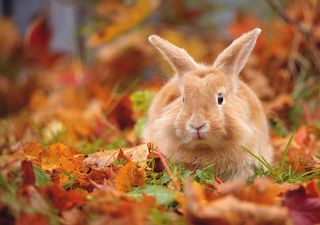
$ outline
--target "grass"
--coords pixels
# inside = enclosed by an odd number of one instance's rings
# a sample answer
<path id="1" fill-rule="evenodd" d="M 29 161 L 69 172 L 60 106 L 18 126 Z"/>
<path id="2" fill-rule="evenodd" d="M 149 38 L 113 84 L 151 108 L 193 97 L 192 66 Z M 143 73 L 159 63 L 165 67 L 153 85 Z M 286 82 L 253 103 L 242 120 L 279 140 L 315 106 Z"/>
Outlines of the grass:
<path id="1" fill-rule="evenodd" d="M 241 149 L 253 158 L 259 162 L 260 166 L 256 167 L 254 171 L 256 172 L 254 174 L 250 179 L 251 182 L 255 177 L 267 176 L 271 177 L 278 183 L 285 183 L 283 182 L 295 183 L 308 181 L 314 178 L 319 178 L 320 172 L 320 168 L 312 170 L 302 173 L 297 171 L 290 165 L 286 163 L 286 160 L 290 145 L 297 131 L 294 131 L 291 135 L 289 140 L 281 156 L 280 163 L 278 166 L 274 166 L 267 162 L 264 157 L 256 155 L 251 151 L 243 146 L 241 146 Z"/>

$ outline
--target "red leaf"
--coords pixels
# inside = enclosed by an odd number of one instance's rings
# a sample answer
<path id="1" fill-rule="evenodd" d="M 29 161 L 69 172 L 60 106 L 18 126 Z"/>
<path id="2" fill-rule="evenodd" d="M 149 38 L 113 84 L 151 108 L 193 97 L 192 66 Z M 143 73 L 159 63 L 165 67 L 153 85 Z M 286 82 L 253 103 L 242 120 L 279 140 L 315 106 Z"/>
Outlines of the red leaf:
<path id="1" fill-rule="evenodd" d="M 49 23 L 49 19 L 47 14 L 43 14 L 35 18 L 30 25 L 27 30 L 25 38 L 25 45 L 31 58 L 32 62 L 37 62 L 45 66 L 49 66 L 57 60 L 60 54 L 53 54 L 50 49 L 50 45 L 52 34 L 51 28 Z"/>
<path id="2" fill-rule="evenodd" d="M 23 185 L 34 185 L 35 183 L 35 175 L 32 167 L 32 163 L 29 161 L 26 160 L 22 161 L 21 165 L 21 169 L 23 172 Z"/>
<path id="3" fill-rule="evenodd" d="M 23 214 L 19 216 L 16 222 L 16 225 L 49 225 L 49 224 L 46 217 L 44 215 L 38 214 Z"/>
<path id="4" fill-rule="evenodd" d="M 308 183 L 306 187 L 306 190 L 308 197 L 316 197 L 320 198 L 320 191 L 318 185 L 318 181 L 314 179 Z"/>
<path id="5" fill-rule="evenodd" d="M 285 193 L 283 202 L 285 206 L 289 208 L 289 214 L 292 220 L 293 224 L 298 225 L 312 225 L 318 223 L 320 223 L 320 198 L 308 197 L 305 189 L 302 185 L 301 187 L 295 190 L 289 191 Z"/>
<path id="6" fill-rule="evenodd" d="M 54 184 L 45 188 L 45 194 L 52 202 L 55 207 L 61 211 L 70 209 L 77 205 L 83 205 L 85 201 L 84 196 L 85 195 L 81 192 L 76 190 L 68 191 L 62 190 L 58 185 Z"/>

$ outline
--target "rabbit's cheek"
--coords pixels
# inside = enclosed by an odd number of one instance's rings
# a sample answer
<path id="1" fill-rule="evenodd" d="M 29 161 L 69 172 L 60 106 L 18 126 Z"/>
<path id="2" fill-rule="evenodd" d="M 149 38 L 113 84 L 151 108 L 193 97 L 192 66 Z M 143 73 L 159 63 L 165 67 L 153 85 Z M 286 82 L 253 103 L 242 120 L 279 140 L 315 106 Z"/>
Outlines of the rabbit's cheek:
<path id="1" fill-rule="evenodd" d="M 176 135 L 181 138 L 185 136 L 186 135 L 185 132 L 186 134 L 184 127 L 185 121 L 184 117 L 185 117 L 183 112 L 180 112 L 178 113 L 173 125 L 175 127 L 176 131 Z"/>

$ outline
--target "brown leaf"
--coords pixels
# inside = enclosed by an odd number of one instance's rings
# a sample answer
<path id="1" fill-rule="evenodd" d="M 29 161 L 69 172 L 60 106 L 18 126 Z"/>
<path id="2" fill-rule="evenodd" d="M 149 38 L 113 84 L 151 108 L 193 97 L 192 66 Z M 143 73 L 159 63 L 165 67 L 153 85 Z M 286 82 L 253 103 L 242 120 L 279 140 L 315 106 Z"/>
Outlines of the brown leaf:
<path id="1" fill-rule="evenodd" d="M 146 224 L 147 219 L 150 214 L 150 211 L 155 205 L 156 202 L 154 197 L 144 195 L 140 200 L 136 200 L 129 197 L 123 193 L 115 191 L 102 192 L 100 191 L 94 193 L 95 201 L 88 202 L 87 208 L 91 214 L 93 211 L 97 216 L 96 220 L 91 224 L 98 225 L 130 224 L 133 225 L 141 225 Z"/>
<path id="2" fill-rule="evenodd" d="M 83 205 L 85 202 L 84 193 L 77 190 L 67 191 L 61 189 L 58 185 L 54 184 L 51 185 L 44 188 L 43 189 L 44 194 L 50 199 L 55 207 L 61 211 L 70 209 L 77 205 Z"/>
<path id="3" fill-rule="evenodd" d="M 69 210 L 66 210 L 61 213 L 62 215 L 62 224 L 67 225 L 85 225 L 85 216 L 83 212 L 79 209 L 75 207 Z"/>
<path id="4" fill-rule="evenodd" d="M 24 160 L 21 164 L 21 169 L 23 173 L 23 185 L 34 185 L 35 183 L 35 175 L 33 170 L 32 163 L 30 161 Z"/>
<path id="5" fill-rule="evenodd" d="M 26 214 L 26 213 L 21 215 L 17 218 L 16 225 L 48 225 L 50 224 L 46 217 L 44 215 L 40 214 Z"/>
<path id="6" fill-rule="evenodd" d="M 225 225 L 230 224 L 234 225 L 239 224 L 280 224 L 290 224 L 288 217 L 288 213 L 286 209 L 282 207 L 276 206 L 268 206 L 249 202 L 240 200 L 233 196 L 228 195 L 213 201 L 207 202 L 203 199 L 199 199 L 198 191 L 191 182 L 186 182 L 185 191 L 187 202 L 187 217 L 191 220 L 193 224 L 221 224 Z"/>
<path id="7" fill-rule="evenodd" d="M 313 127 L 304 125 L 300 127 L 296 133 L 294 138 L 288 149 L 286 158 L 286 162 L 294 168 L 296 172 L 305 172 L 310 170 L 319 166 L 319 162 L 316 156 L 320 150 L 320 144 L 317 139 L 317 130 Z M 275 148 L 276 158 L 280 159 L 281 155 L 285 148 L 288 142 L 290 137 L 292 133 L 285 138 L 274 138 L 273 143 Z"/>
<path id="8" fill-rule="evenodd" d="M 132 148 L 124 148 L 120 150 L 114 150 L 100 151 L 93 154 L 90 154 L 83 162 L 88 165 L 95 166 L 99 168 L 104 168 L 109 166 L 117 159 L 120 152 L 122 151 L 125 156 L 130 158 L 133 162 L 139 163 L 139 165 L 144 164 L 148 157 L 149 153 L 149 149 L 146 143 Z"/>

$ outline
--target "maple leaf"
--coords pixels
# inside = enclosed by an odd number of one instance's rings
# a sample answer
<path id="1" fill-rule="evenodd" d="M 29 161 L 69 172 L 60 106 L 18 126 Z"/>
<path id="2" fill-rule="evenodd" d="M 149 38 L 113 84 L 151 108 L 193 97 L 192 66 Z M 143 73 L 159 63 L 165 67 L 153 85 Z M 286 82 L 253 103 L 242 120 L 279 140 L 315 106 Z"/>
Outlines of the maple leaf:
<path id="1" fill-rule="evenodd" d="M 114 15 L 114 13 L 108 13 L 109 10 L 113 12 L 116 8 L 119 14 L 119 10 L 124 13 L 124 20 L 123 18 L 119 21 L 115 21 L 115 23 L 108 24 L 105 28 L 95 33 L 89 38 L 88 43 L 91 46 L 96 46 L 103 43 L 108 41 L 127 30 L 132 27 L 135 26 L 145 19 L 153 10 L 158 5 L 158 1 L 154 0 L 150 1 L 142 0 L 137 0 L 133 7 L 132 7 L 127 10 L 122 9 L 122 4 L 118 5 L 113 4 L 109 2 L 106 3 L 104 2 L 101 3 L 98 8 L 98 12 L 102 10 L 104 15 Z"/>
<path id="2" fill-rule="evenodd" d="M 23 147 L 24 153 L 27 159 L 32 161 L 39 165 L 40 163 L 40 155 L 42 151 L 42 148 L 40 144 L 36 142 L 31 142 L 27 144 Z"/>
<path id="3" fill-rule="evenodd" d="M 308 197 L 305 188 L 301 185 L 300 188 L 286 192 L 284 196 L 283 204 L 287 207 L 288 207 L 289 213 L 294 225 L 311 225 L 320 223 L 320 198 L 316 197 Z"/>
<path id="4" fill-rule="evenodd" d="M 47 216 L 45 216 L 41 214 L 29 214 L 23 213 L 25 214 L 22 214 L 17 218 L 16 225 L 31 225 L 29 224 L 36 225 L 48 225 L 50 224 L 46 217 Z"/>
<path id="5" fill-rule="evenodd" d="M 41 167 L 43 170 L 47 170 L 51 171 L 54 169 L 60 168 L 66 171 L 72 171 L 75 165 L 74 164 L 73 160 L 72 160 L 75 155 L 79 154 L 80 153 L 76 150 L 59 143 L 57 143 L 49 146 L 43 149 L 41 153 Z"/>
<path id="6" fill-rule="evenodd" d="M 46 196 L 50 199 L 55 207 L 61 211 L 70 209 L 77 205 L 83 205 L 85 202 L 84 193 L 77 190 L 66 191 L 61 189 L 58 185 L 54 184 L 53 184 L 41 189 L 45 196 Z"/>
<path id="7" fill-rule="evenodd" d="M 146 175 L 145 171 L 134 162 L 130 161 L 120 169 L 118 174 L 115 179 L 115 182 L 117 190 L 121 191 L 126 192 L 130 190 L 130 188 L 134 187 L 143 186 L 145 183 L 145 179 Z"/>
<path id="8" fill-rule="evenodd" d="M 150 153 L 149 148 L 147 144 L 144 144 L 130 148 L 123 148 L 118 150 L 114 150 L 100 151 L 89 155 L 83 162 L 88 165 L 91 166 L 95 166 L 99 168 L 104 168 L 110 166 L 118 158 L 119 154 L 124 154 L 124 156 L 135 162 L 139 163 L 139 165 L 145 165 L 145 161 L 147 160 L 148 156 Z"/>
<path id="9" fill-rule="evenodd" d="M 216 224 L 220 225 L 255 224 L 290 224 L 287 210 L 283 207 L 273 205 L 269 206 L 240 200 L 233 196 L 229 195 L 211 201 L 207 201 L 201 193 L 201 186 L 199 195 L 199 188 L 190 182 L 186 181 L 185 189 L 187 216 L 191 220 L 192 224 Z"/>
<path id="10" fill-rule="evenodd" d="M 256 178 L 251 186 L 246 186 L 244 182 L 240 180 L 236 180 L 229 182 L 221 184 L 217 184 L 217 188 L 216 188 L 219 193 L 224 195 L 231 194 L 238 198 L 238 199 L 250 202 L 258 203 L 264 205 L 272 205 L 279 201 L 279 194 L 284 190 L 279 185 L 274 183 L 271 179 L 267 178 Z"/>
<path id="11" fill-rule="evenodd" d="M 35 174 L 33 170 L 32 163 L 30 161 L 24 160 L 21 164 L 21 169 L 23 172 L 23 185 L 34 185 L 36 180 Z"/>
<path id="12" fill-rule="evenodd" d="M 151 210 L 155 205 L 156 201 L 152 196 L 143 195 L 141 199 L 137 200 L 129 197 L 125 194 L 121 192 L 115 191 L 110 191 L 106 192 L 98 191 L 93 194 L 92 197 L 95 201 L 89 201 L 85 208 L 89 212 L 94 212 L 97 216 L 97 220 L 100 223 L 93 223 L 96 224 L 124 224 L 139 225 L 146 224 L 147 219 Z"/>
<path id="13" fill-rule="evenodd" d="M 318 141 L 317 140 L 317 130 L 313 127 L 304 125 L 299 128 L 294 137 L 293 143 L 289 147 L 286 159 L 288 163 L 289 164 L 295 166 L 296 170 L 299 171 L 303 171 L 301 172 L 307 171 L 312 167 L 316 160 L 316 156 L 319 152 L 320 150 L 320 146 Z"/>
<path id="14" fill-rule="evenodd" d="M 46 13 L 35 18 L 34 20 L 28 28 L 26 34 L 24 42 L 25 46 L 28 51 L 31 61 L 35 61 L 46 66 L 52 65 L 59 56 L 50 52 L 50 45 L 52 34 L 51 29 L 49 25 L 49 17 Z"/>
<path id="15" fill-rule="evenodd" d="M 308 197 L 316 197 L 320 198 L 320 192 L 319 188 L 318 184 L 319 186 L 319 181 L 314 179 L 313 180 L 309 182 L 306 186 L 306 190 Z"/>

